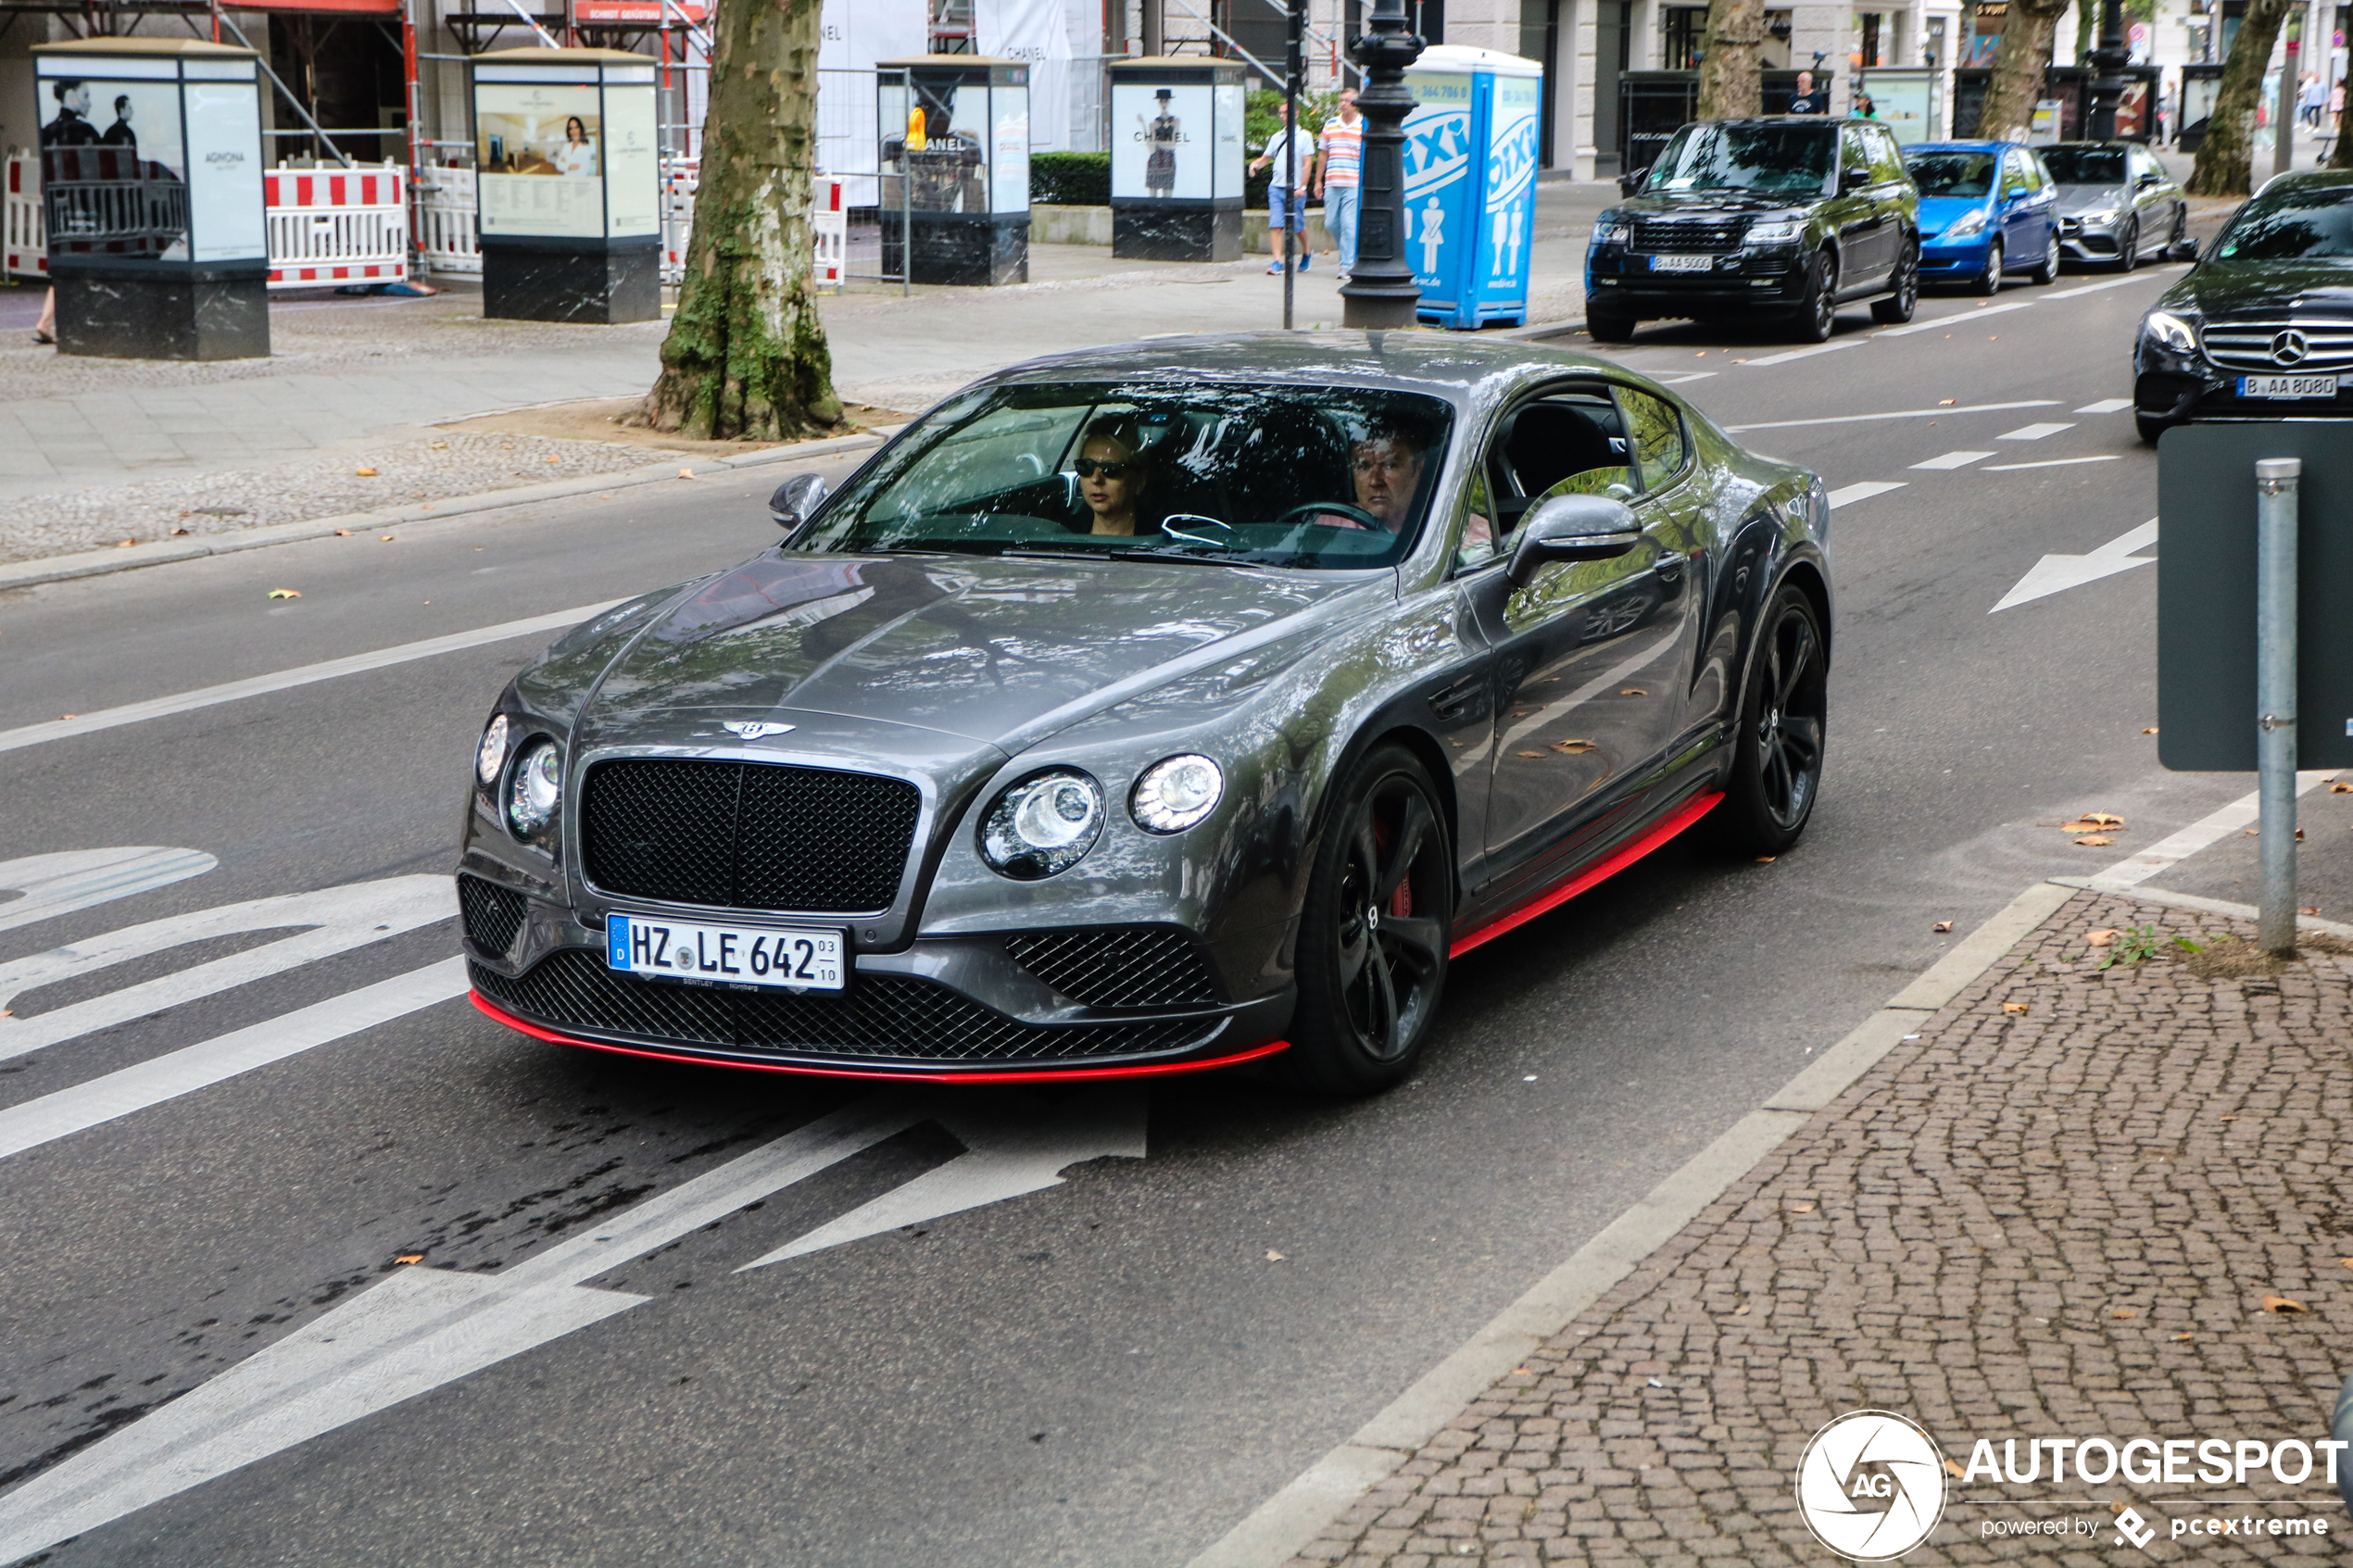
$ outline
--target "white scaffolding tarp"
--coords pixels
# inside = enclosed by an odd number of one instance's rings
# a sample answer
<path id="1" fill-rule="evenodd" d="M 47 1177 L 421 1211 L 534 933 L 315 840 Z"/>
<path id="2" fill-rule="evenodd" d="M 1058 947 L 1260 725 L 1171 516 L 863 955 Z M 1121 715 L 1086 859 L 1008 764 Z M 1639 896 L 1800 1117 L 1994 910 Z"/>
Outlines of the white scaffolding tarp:
<path id="1" fill-rule="evenodd" d="M 821 171 L 849 176 L 844 200 L 853 207 L 877 205 L 878 135 L 875 71 L 876 61 L 925 54 L 929 42 L 927 0 L 824 0 L 822 10 L 819 63 L 817 163 Z"/>

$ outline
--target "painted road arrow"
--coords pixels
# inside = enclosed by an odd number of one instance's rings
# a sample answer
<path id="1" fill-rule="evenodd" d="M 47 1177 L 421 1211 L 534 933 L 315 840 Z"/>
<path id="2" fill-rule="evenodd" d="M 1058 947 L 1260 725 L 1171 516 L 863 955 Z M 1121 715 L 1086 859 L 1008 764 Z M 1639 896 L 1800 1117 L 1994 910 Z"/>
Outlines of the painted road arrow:
<path id="1" fill-rule="evenodd" d="M 982 1107 L 898 1091 L 871 1096 L 621 1212 L 585 1234 L 494 1275 L 421 1268 L 404 1269 L 212 1380 L 0 1498 L 0 1562 L 10 1562 L 646 1302 L 650 1297 L 589 1286 L 585 1282 L 926 1121 L 939 1123 L 965 1145 L 966 1153 L 759 1261 L 766 1263 L 1053 1185 L 1068 1166 L 1099 1157 L 1144 1155 L 1145 1098 L 1140 1090 L 1078 1091 L 1053 1102 L 1007 1099 Z"/>
<path id="2" fill-rule="evenodd" d="M 1994 613 L 2153 562 L 2153 558 L 2136 557 L 2134 553 L 2158 542 L 2159 522 L 2154 519 L 2084 555 L 2045 555 L 1988 613 Z"/>

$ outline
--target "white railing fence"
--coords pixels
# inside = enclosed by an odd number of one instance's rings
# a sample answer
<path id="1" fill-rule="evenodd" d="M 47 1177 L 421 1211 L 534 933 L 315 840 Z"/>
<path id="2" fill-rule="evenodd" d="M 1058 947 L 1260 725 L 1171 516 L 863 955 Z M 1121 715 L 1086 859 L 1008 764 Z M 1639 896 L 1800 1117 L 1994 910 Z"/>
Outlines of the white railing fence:
<path id="1" fill-rule="evenodd" d="M 307 288 L 407 281 L 409 265 L 407 169 L 401 163 L 388 162 L 380 167 L 298 169 L 282 166 L 264 174 L 271 289 Z"/>
<path id="2" fill-rule="evenodd" d="M 482 268 L 477 234 L 475 174 L 472 169 L 434 167 L 422 170 L 416 210 L 419 231 L 415 238 L 420 264 L 428 271 L 442 275 L 480 275 Z"/>

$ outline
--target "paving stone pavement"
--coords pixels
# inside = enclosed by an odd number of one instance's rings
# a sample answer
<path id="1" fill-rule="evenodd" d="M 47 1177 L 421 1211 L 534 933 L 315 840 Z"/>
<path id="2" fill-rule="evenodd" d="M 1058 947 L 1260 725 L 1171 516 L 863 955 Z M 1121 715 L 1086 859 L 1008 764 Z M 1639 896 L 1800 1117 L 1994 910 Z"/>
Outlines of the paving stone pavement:
<path id="1" fill-rule="evenodd" d="M 2353 1138 L 2353 960 L 2310 951 L 2275 978 L 2199 980 L 2174 936 L 2208 944 L 2233 923 L 2103 895 L 2079 894 L 1510 1376 L 1505 1376 L 1292 1561 L 1292 1568 L 1419 1568 L 1444 1563 L 1827 1563 L 1840 1562 L 1806 1530 L 1793 1483 L 1808 1438 L 1833 1416 L 1870 1407 L 1912 1417 L 1964 1466 L 1976 1438 L 2196 1436 L 2321 1439 L 2353 1353 L 2353 1180 L 2343 1174 Z M 2158 1526 L 2146 1556 L 2169 1562 L 2256 1562 L 2337 1554 L 2353 1523 L 2317 1467 L 2308 1486 L 2034 1486 L 1952 1479 L 1943 1523 L 1905 1564 L 2139 1562 L 2107 1525 L 2126 1505 Z M 2227 1513 L 2328 1522 L 2329 1537 L 2171 1538 L 2171 1519 Z M 2153 926 L 2161 956 L 2101 971 L 2088 932 Z M 2092 1537 L 1984 1539 L 1986 1521 L 2096 1519 Z M 2266 1311 L 2269 1296 L 2290 1297 L 2305 1312 Z"/>

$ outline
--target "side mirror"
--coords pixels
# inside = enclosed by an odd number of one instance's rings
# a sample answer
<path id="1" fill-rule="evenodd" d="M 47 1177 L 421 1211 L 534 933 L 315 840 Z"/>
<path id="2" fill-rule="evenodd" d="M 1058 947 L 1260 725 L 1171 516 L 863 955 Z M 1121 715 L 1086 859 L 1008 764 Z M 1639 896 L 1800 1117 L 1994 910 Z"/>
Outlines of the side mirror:
<path id="1" fill-rule="evenodd" d="M 1591 561 L 1615 558 L 1636 549 L 1645 539 L 1639 521 L 1626 504 L 1604 495 L 1562 495 L 1544 501 L 1530 511 L 1520 525 L 1507 570 L 1508 580 L 1516 586 L 1525 586 L 1541 565 L 1555 561 Z"/>
<path id="2" fill-rule="evenodd" d="M 1637 194 L 1650 172 L 1650 166 L 1643 167 L 1622 174 L 1618 177 L 1618 186 L 1623 196 L 1631 197 Z"/>
<path id="3" fill-rule="evenodd" d="M 1842 194 L 1865 187 L 1873 182 L 1873 177 L 1870 169 L 1860 168 L 1843 169 L 1838 187 Z"/>
<path id="4" fill-rule="evenodd" d="M 2138 178 L 2136 183 L 2139 188 L 2150 188 L 2161 183 L 2164 176 L 2154 170 L 2144 170 Z"/>
<path id="5" fill-rule="evenodd" d="M 811 517 L 826 497 L 828 486 L 818 475 L 803 473 L 788 478 L 773 492 L 769 504 L 772 518 L 780 529 L 789 530 L 797 528 Z"/>

